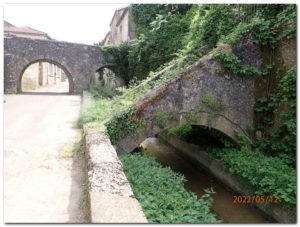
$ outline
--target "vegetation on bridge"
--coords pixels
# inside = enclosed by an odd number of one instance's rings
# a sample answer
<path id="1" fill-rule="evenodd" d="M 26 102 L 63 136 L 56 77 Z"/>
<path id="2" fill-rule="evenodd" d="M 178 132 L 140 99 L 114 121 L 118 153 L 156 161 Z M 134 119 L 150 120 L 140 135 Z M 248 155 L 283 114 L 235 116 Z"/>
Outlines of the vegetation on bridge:
<path id="1" fill-rule="evenodd" d="M 97 122 L 98 126 L 106 129 L 113 143 L 115 143 L 127 133 L 136 130 L 138 122 L 131 118 L 133 104 L 143 95 L 169 80 L 192 64 L 202 56 L 211 52 L 225 70 L 229 71 L 238 76 L 251 75 L 261 79 L 261 86 L 270 86 L 263 95 L 257 98 L 256 111 L 260 116 L 252 132 L 261 132 L 261 136 L 254 138 L 253 144 L 243 144 L 239 147 L 227 146 L 216 149 L 212 152 L 225 163 L 229 171 L 233 173 L 255 188 L 258 194 L 270 195 L 270 193 L 279 196 L 283 203 L 294 206 L 296 195 L 296 160 L 296 66 L 289 69 L 279 70 L 275 62 L 265 61 L 261 69 L 242 64 L 240 58 L 231 52 L 222 51 L 227 46 L 232 47 L 248 34 L 251 34 L 252 41 L 260 45 L 262 49 L 267 49 L 270 56 L 282 41 L 296 37 L 296 5 L 273 5 L 261 5 L 251 14 L 247 14 L 247 5 L 241 5 L 239 16 L 236 6 L 222 5 L 132 5 L 132 11 L 137 28 L 138 41 L 134 45 L 103 48 L 107 58 L 118 64 L 114 71 L 127 82 L 129 88 L 121 90 L 122 94 L 109 98 L 95 99 L 91 107 L 83 112 L 80 123 Z M 139 183 L 134 182 L 134 189 L 143 205 L 145 211 L 154 222 L 158 221 L 149 210 L 154 208 L 147 205 L 146 198 L 142 195 Z M 191 127 L 187 125 L 170 130 L 174 133 L 186 136 Z M 136 181 L 135 177 L 129 168 L 125 167 L 131 181 Z M 153 165 L 150 161 L 145 161 L 145 167 Z M 240 15 L 248 18 L 240 23 Z M 130 156 L 124 159 L 125 166 Z M 156 188 L 155 184 L 151 190 Z"/>

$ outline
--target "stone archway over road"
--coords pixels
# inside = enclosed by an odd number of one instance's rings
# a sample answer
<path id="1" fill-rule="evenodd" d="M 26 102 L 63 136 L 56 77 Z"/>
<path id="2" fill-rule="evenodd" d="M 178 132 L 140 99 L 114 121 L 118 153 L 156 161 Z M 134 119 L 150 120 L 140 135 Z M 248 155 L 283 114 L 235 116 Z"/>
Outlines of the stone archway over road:
<path id="1" fill-rule="evenodd" d="M 69 80 L 69 93 L 79 93 L 88 88 L 92 76 L 102 64 L 103 56 L 101 49 L 96 46 L 49 40 L 38 40 L 16 37 L 6 37 L 4 40 L 4 93 L 9 94 L 13 94 L 21 92 L 21 78 L 24 71 L 30 64 L 40 61 L 44 61 L 56 64 L 65 70 Z"/>

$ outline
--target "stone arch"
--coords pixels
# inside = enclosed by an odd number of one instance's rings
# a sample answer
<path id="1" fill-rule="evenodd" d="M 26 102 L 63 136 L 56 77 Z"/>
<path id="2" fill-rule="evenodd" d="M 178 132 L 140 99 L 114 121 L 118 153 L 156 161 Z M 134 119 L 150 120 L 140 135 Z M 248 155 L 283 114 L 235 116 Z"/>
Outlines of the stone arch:
<path id="1" fill-rule="evenodd" d="M 110 64 L 104 64 L 95 71 L 100 72 L 102 71 L 103 75 L 103 77 L 102 79 L 104 83 L 104 85 L 110 88 L 114 88 L 126 85 L 126 83 L 124 79 L 117 76 L 116 73 L 116 65 Z M 91 81 L 91 84 L 95 83 L 95 81 Z"/>
<path id="2" fill-rule="evenodd" d="M 74 93 L 82 93 L 82 91 L 89 88 L 90 78 L 103 63 L 103 55 L 100 47 L 96 46 L 81 44 L 57 41 L 55 40 L 41 40 L 16 37 L 5 37 L 4 42 L 4 93 L 9 94 L 14 94 L 20 91 L 19 81 L 21 72 L 23 72 L 27 65 L 31 64 L 32 62 L 39 61 L 44 59 L 50 62 L 54 62 L 66 70 L 69 79 L 72 78 L 70 83 L 72 87 L 70 90 Z"/>
<path id="3" fill-rule="evenodd" d="M 199 111 L 195 112 L 191 112 L 179 112 L 177 116 L 173 118 L 170 112 L 165 112 L 166 120 L 165 125 L 161 125 L 157 122 L 155 122 L 155 117 L 147 119 L 143 119 L 146 123 L 135 132 L 126 136 L 122 139 L 116 144 L 116 148 L 117 152 L 130 152 L 139 146 L 142 142 L 148 138 L 156 135 L 164 131 L 169 128 L 180 125 L 189 124 L 197 126 L 202 126 L 214 129 L 220 132 L 234 141 L 236 141 L 236 135 L 239 134 L 249 138 L 247 132 L 241 127 L 233 121 L 224 115 L 215 112 Z M 191 117 L 191 113 L 194 113 L 193 117 Z"/>
<path id="4" fill-rule="evenodd" d="M 22 78 L 24 74 L 24 73 L 29 66 L 35 63 L 42 62 L 46 62 L 57 65 L 58 66 L 64 71 L 68 79 L 69 85 L 69 94 L 73 94 L 74 92 L 74 83 L 73 78 L 71 74 L 67 68 L 67 67 L 63 65 L 57 61 L 49 59 L 43 58 L 44 59 L 39 59 L 31 61 L 31 62 L 26 64 L 21 71 L 21 72 L 18 78 L 19 78 L 18 80 L 17 87 L 17 91 L 18 93 L 22 93 Z"/>

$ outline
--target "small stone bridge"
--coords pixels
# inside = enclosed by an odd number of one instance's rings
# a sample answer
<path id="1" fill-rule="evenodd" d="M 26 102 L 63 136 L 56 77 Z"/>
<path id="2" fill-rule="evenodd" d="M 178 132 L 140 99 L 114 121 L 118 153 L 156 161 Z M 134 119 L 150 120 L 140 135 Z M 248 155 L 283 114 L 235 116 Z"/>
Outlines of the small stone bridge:
<path id="1" fill-rule="evenodd" d="M 119 153 L 125 151 L 130 152 L 140 145 L 147 138 L 156 135 L 168 128 L 179 125 L 187 124 L 203 126 L 215 129 L 236 141 L 236 133 L 249 137 L 247 131 L 248 127 L 253 125 L 254 107 L 254 76 L 234 75 L 226 70 L 222 69 L 218 62 L 214 59 L 212 53 L 204 57 L 183 72 L 167 83 L 162 85 L 149 93 L 134 105 L 134 114 L 132 119 L 140 121 L 141 125 L 136 132 L 127 135 L 116 143 L 116 148 Z M 240 58 L 243 64 L 251 66 L 260 67 L 259 48 L 249 43 L 242 43 L 233 48 L 232 52 Z"/>
<path id="2" fill-rule="evenodd" d="M 100 48 L 96 46 L 49 40 L 38 40 L 26 38 L 14 37 L 4 37 L 4 93 L 11 94 L 22 92 L 21 81 L 23 73 L 28 66 L 35 62 L 44 61 L 55 64 L 62 68 L 65 72 L 69 81 L 69 93 L 80 93 L 88 88 L 91 78 L 94 74 L 102 65 L 103 56 Z"/>

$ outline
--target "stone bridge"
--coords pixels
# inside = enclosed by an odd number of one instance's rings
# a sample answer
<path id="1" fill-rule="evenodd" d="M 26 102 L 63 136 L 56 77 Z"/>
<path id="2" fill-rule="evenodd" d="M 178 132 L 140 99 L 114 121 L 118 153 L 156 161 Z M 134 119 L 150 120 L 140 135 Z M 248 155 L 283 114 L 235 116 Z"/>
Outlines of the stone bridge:
<path id="1" fill-rule="evenodd" d="M 253 110 L 255 101 L 254 94 L 254 76 L 234 75 L 223 69 L 215 59 L 211 53 L 201 59 L 183 72 L 167 83 L 162 85 L 149 93 L 134 105 L 134 115 L 131 119 L 140 121 L 142 125 L 134 133 L 128 134 L 116 143 L 117 152 L 131 151 L 137 147 L 147 138 L 156 135 L 170 127 L 185 124 L 197 125 L 215 129 L 236 141 L 236 134 L 244 135 L 250 138 L 247 132 L 249 126 L 253 125 L 254 110 Z M 261 62 L 260 57 L 259 48 L 249 43 L 235 46 L 231 51 L 241 59 L 242 63 L 251 66 L 260 67 Z"/>
<path id="2" fill-rule="evenodd" d="M 100 48 L 96 46 L 49 40 L 38 40 L 16 37 L 4 37 L 4 93 L 11 94 L 22 92 L 21 81 L 23 73 L 28 66 L 35 62 L 44 61 L 55 64 L 62 68 L 65 72 L 69 81 L 69 93 L 79 93 L 88 88 L 91 78 L 94 74 L 102 65 L 103 56 Z"/>

